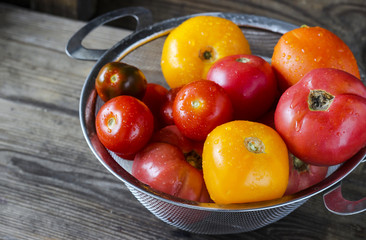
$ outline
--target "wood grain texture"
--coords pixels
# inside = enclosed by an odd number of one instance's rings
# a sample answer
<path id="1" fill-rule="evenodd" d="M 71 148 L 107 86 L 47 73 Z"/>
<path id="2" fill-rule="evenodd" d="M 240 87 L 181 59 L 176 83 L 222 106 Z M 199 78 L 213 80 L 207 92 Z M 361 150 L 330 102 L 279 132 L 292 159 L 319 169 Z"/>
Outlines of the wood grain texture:
<path id="1" fill-rule="evenodd" d="M 33 240 L 85 239 L 89 240 L 110 239 L 221 239 L 324 239 L 328 240 L 353 239 L 366 239 L 366 213 L 350 216 L 338 216 L 326 211 L 320 194 L 312 198 L 291 214 L 277 222 L 253 232 L 229 235 L 206 236 L 189 233 L 170 226 L 158 219 L 141 205 L 128 190 L 125 185 L 108 172 L 97 160 L 89 149 L 82 134 L 78 117 L 79 96 L 84 80 L 95 63 L 70 59 L 64 52 L 66 41 L 85 23 L 29 11 L 0 3 L 0 207 L 0 239 L 8 240 L 21 239 Z M 152 9 L 157 21 L 165 18 L 197 12 L 233 10 L 279 18 L 297 24 L 321 24 L 341 34 L 355 50 L 365 48 L 365 1 L 301 1 L 297 4 L 290 1 L 225 1 L 219 2 L 206 0 L 201 2 L 187 1 L 171 1 L 168 6 L 166 1 L 132 1 L 132 4 L 144 4 Z M 85 41 L 85 45 L 97 48 L 108 48 L 131 32 L 109 27 L 101 27 L 92 33 Z M 353 200 L 366 196 L 366 164 L 361 164 L 343 183 L 346 196 Z M 130 60 L 141 62 L 143 58 Z"/>

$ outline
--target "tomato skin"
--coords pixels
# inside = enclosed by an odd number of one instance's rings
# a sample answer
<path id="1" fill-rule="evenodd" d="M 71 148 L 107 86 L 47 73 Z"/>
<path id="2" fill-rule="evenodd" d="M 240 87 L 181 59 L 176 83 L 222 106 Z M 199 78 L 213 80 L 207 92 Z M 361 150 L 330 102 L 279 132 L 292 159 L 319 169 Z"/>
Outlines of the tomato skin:
<path id="1" fill-rule="evenodd" d="M 277 81 L 273 72 L 271 65 L 259 56 L 251 55 L 231 55 L 221 59 L 212 65 L 207 75 L 207 79 L 215 82 L 225 89 L 229 96 L 232 102 L 234 110 L 234 119 L 241 120 L 255 120 L 268 111 L 275 101 L 277 94 Z"/>
<path id="2" fill-rule="evenodd" d="M 293 155 L 294 154 L 289 153 L 289 168 L 290 166 L 289 180 L 285 195 L 288 195 L 296 193 L 320 182 L 326 177 L 328 170 L 328 166 L 318 166 L 307 164 L 302 161 Z"/>
<path id="3" fill-rule="evenodd" d="M 340 38 L 330 31 L 320 27 L 312 27 L 304 26 L 285 33 L 279 40 L 277 44 L 275 45 L 272 57 L 272 65 L 278 80 L 280 88 L 284 91 L 289 87 L 296 83 L 311 70 L 318 68 L 336 68 L 350 73 L 360 79 L 360 76 L 356 60 L 352 52 L 349 48 Z"/>
<path id="4" fill-rule="evenodd" d="M 288 151 L 286 145 L 277 132 L 273 129 L 263 124 L 240 120 L 236 120 L 221 125 L 215 128 L 208 136 L 204 144 L 203 153 L 203 170 L 205 182 L 210 195 L 213 201 L 219 204 L 240 203 L 254 202 L 274 199 L 282 197 L 288 184 L 289 168 Z M 251 140 L 256 140 L 259 144 L 252 146 L 260 146 L 251 148 L 249 144 Z"/>
<path id="5" fill-rule="evenodd" d="M 185 21 L 171 32 L 166 39 L 163 46 L 161 64 L 163 74 L 169 86 L 173 88 L 182 86 L 198 79 L 205 79 L 209 68 L 217 60 L 225 56 L 237 54 L 249 54 L 251 53 L 249 44 L 242 31 L 236 24 L 229 20 L 220 17 L 212 16 L 196 16 Z"/>
<path id="6" fill-rule="evenodd" d="M 203 178 L 202 173 L 186 162 L 183 154 L 181 150 L 175 146 L 165 143 L 160 143 L 156 142 L 150 144 L 136 155 L 132 168 L 132 175 L 144 183 L 155 189 L 174 196 L 193 201 L 207 202 L 211 202 Z"/>
<path id="7" fill-rule="evenodd" d="M 160 113 L 166 98 L 166 94 L 168 93 L 168 90 L 164 87 L 158 84 L 152 83 L 148 83 L 147 86 L 145 94 L 142 100 L 148 107 L 152 113 L 154 117 L 154 121 L 155 127 L 156 130 L 161 128 L 165 126 L 164 122 Z"/>
<path id="8" fill-rule="evenodd" d="M 167 94 L 166 95 L 165 100 L 160 111 L 160 115 L 164 125 L 169 126 L 167 125 L 172 125 L 174 124 L 173 113 L 173 104 L 176 96 L 179 91 L 182 87 L 179 87 L 175 88 L 169 89 Z"/>
<path id="9" fill-rule="evenodd" d="M 232 119 L 232 106 L 231 101 L 224 89 L 214 82 L 206 80 L 198 80 L 185 85 L 178 93 L 173 104 L 173 117 L 175 124 L 185 137 L 195 140 L 200 141 L 204 140 L 209 132 L 215 128 L 215 127 Z"/>
<path id="10" fill-rule="evenodd" d="M 147 84 L 146 78 L 142 72 L 137 68 L 131 65 L 126 64 L 121 62 L 110 62 L 103 66 L 99 72 L 95 82 L 95 86 L 98 94 L 101 99 L 106 102 L 114 97 L 121 95 L 129 95 L 141 99 L 144 95 L 146 90 Z"/>
<path id="11" fill-rule="evenodd" d="M 362 148 L 366 146 L 366 88 L 361 81 L 352 75 L 341 70 L 327 68 L 329 69 L 315 69 L 310 72 L 296 84 L 288 89 L 281 97 L 277 106 L 275 113 L 275 123 L 276 129 L 281 135 L 285 141 L 290 151 L 304 162 L 315 165 L 335 165 L 344 162 L 355 154 Z M 334 97 L 329 107 L 325 110 L 314 110 L 312 106 L 308 104 L 309 97 L 315 90 L 322 90 L 328 93 Z"/>
<path id="12" fill-rule="evenodd" d="M 184 136 L 179 130 L 176 125 L 170 125 L 165 127 L 154 133 L 152 140 L 154 142 L 163 142 L 171 144 L 181 149 L 184 154 L 194 151 L 201 156 L 202 155 L 203 143 L 202 141 L 193 141 L 190 139 Z"/>
<path id="13" fill-rule="evenodd" d="M 126 159 L 133 159 L 134 155 L 145 146 L 150 139 L 152 135 L 154 127 L 154 121 L 152 113 L 144 103 L 134 97 L 123 95 L 111 99 L 102 106 L 96 117 L 96 131 L 99 139 L 106 148 L 114 152 L 119 156 Z"/>

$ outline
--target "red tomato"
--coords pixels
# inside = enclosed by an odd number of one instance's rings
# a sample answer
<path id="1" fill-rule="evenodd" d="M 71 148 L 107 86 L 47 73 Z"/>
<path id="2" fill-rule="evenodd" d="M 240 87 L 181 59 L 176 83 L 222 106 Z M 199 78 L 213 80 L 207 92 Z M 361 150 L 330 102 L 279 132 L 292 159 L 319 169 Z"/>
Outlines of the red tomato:
<path id="1" fill-rule="evenodd" d="M 152 113 L 154 117 L 154 119 L 155 129 L 159 129 L 164 126 L 165 126 L 162 118 L 160 112 L 163 105 L 165 101 L 166 95 L 168 91 L 166 88 L 158 84 L 152 83 L 148 83 L 147 86 L 145 94 L 142 100 L 149 108 Z"/>
<path id="2" fill-rule="evenodd" d="M 106 148 L 114 152 L 120 157 L 128 159 L 132 159 L 135 154 L 145 146 L 150 139 L 152 135 L 154 127 L 154 121 L 152 113 L 144 103 L 133 97 L 124 95 L 113 98 L 103 105 L 96 116 L 96 131 L 99 139 Z"/>
<path id="3" fill-rule="evenodd" d="M 291 152 L 306 163 L 317 165 L 334 165 L 344 162 L 355 154 L 362 148 L 366 146 L 366 88 L 361 81 L 352 75 L 341 70 L 328 68 L 313 70 L 306 75 L 296 84 L 291 87 L 281 96 L 275 112 L 275 123 L 276 129 L 282 136 Z"/>
<path id="4" fill-rule="evenodd" d="M 103 66 L 99 72 L 95 82 L 95 86 L 97 91 L 100 98 L 105 102 L 109 100 L 114 97 L 121 95 L 129 95 L 140 99 L 144 96 L 146 89 L 147 82 L 145 77 L 143 73 L 137 68 L 131 65 L 126 64 L 121 62 L 110 62 Z"/>
<path id="5" fill-rule="evenodd" d="M 217 126 L 231 120 L 232 118 L 232 105 L 229 97 L 223 88 L 211 81 L 205 80 L 198 80 L 185 85 L 178 93 L 173 104 L 173 116 L 175 124 L 182 133 L 182 134 L 191 139 L 200 141 L 205 139 L 208 133 L 212 131 Z"/>
<path id="6" fill-rule="evenodd" d="M 181 150 L 175 146 L 165 143 L 156 143 L 158 142 L 150 144 L 136 155 L 132 168 L 132 175 L 142 182 L 159 191 L 184 199 L 203 202 L 211 202 L 203 178 L 202 172 L 190 165 L 186 160 Z"/>
<path id="7" fill-rule="evenodd" d="M 270 64 L 260 57 L 253 55 L 231 55 L 223 58 L 217 61 L 210 69 L 207 75 L 207 79 L 215 82 L 224 88 L 231 99 L 233 106 L 235 119 L 251 120 L 255 120 L 269 110 L 274 102 L 278 92 L 276 79 Z"/>
<path id="8" fill-rule="evenodd" d="M 187 161 L 193 166 L 198 169 L 202 169 L 202 157 L 203 145 L 203 141 L 201 142 L 193 141 L 184 136 L 175 125 L 170 125 L 161 129 L 154 134 L 152 138 L 152 142 L 163 142 L 171 144 L 181 149 Z"/>
<path id="9" fill-rule="evenodd" d="M 176 87 L 178 88 L 174 88 L 170 89 L 166 95 L 165 101 L 160 111 L 161 118 L 164 124 L 166 125 L 170 125 L 174 124 L 173 113 L 173 105 L 175 98 L 181 87 Z"/>
<path id="10" fill-rule="evenodd" d="M 289 153 L 289 165 L 290 169 L 289 176 L 289 180 L 285 195 L 288 195 L 296 193 L 320 182 L 325 178 L 327 174 L 328 168 L 327 166 L 317 166 L 308 164 L 302 161 L 298 158 L 293 155 L 294 154 Z"/>

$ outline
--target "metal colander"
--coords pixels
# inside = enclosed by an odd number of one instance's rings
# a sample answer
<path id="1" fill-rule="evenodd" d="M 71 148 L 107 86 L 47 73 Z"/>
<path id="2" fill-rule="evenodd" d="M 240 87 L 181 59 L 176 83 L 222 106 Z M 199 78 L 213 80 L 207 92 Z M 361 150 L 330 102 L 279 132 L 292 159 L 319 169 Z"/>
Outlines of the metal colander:
<path id="1" fill-rule="evenodd" d="M 254 210 L 227 210 L 208 208 L 195 208 L 189 205 L 188 206 L 174 202 L 166 202 L 144 193 L 132 186 L 127 185 L 129 189 L 138 200 L 151 212 L 157 217 L 163 221 L 180 229 L 196 233 L 205 234 L 222 234 L 246 232 L 260 228 L 277 221 L 286 216 L 306 201 L 304 200 L 291 204 L 287 204 L 279 207 L 271 208 L 266 208 Z"/>
<path id="2" fill-rule="evenodd" d="M 185 20 L 195 15 L 171 19 L 153 25 L 149 25 L 152 21 L 151 14 L 147 9 L 137 7 L 121 9 L 108 13 L 93 20 L 80 29 L 69 41 L 66 48 L 67 54 L 72 58 L 97 61 L 86 80 L 81 94 L 79 114 L 83 133 L 90 148 L 97 158 L 112 174 L 125 183 L 134 196 L 151 212 L 157 217 L 166 223 L 187 231 L 204 234 L 225 234 L 251 231 L 260 228 L 276 221 L 286 216 L 316 194 L 331 188 L 334 188 L 323 196 L 325 205 L 332 212 L 340 214 L 353 214 L 366 210 L 366 198 L 356 202 L 346 201 L 341 194 L 341 180 L 362 162 L 366 154 L 365 148 L 344 164 L 330 168 L 326 179 L 320 183 L 298 193 L 270 201 L 242 204 L 234 204 L 220 205 L 212 203 L 201 203 L 184 200 L 155 190 L 139 181 L 131 175 L 132 161 L 122 159 L 104 148 L 97 137 L 94 123 L 96 114 L 103 102 L 98 97 L 94 86 L 96 77 L 102 66 L 109 62 L 116 61 L 122 61 L 135 66 L 142 70 L 149 82 L 154 82 L 167 87 L 160 69 L 161 50 L 165 39 L 169 32 Z M 283 33 L 298 27 L 288 23 L 264 17 L 244 14 L 224 13 L 206 13 L 196 15 L 213 15 L 229 19 L 237 24 L 241 28 L 249 42 L 253 54 L 261 56 L 269 61 L 272 55 L 273 48 Z M 137 22 L 137 29 L 133 33 L 116 44 L 108 50 L 99 50 L 87 49 L 80 44 L 86 36 L 97 27 L 105 23 L 126 16 L 134 17 Z"/>

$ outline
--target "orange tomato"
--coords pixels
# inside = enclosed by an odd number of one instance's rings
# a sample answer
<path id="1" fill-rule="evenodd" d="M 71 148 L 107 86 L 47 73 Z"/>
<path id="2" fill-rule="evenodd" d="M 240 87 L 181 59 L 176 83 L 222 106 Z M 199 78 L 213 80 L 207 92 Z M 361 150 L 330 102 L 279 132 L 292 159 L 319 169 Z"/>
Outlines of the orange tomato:
<path id="1" fill-rule="evenodd" d="M 161 66 L 163 74 L 168 84 L 172 89 L 186 84 L 195 80 L 204 79 L 211 65 L 217 60 L 225 56 L 237 54 L 249 54 L 251 53 L 248 41 L 239 27 L 231 21 L 223 18 L 212 16 L 198 16 L 188 19 L 172 31 L 165 40 L 163 47 L 161 62 Z"/>
<path id="2" fill-rule="evenodd" d="M 263 124 L 254 122 L 240 120 L 226 123 L 215 128 L 208 136 L 204 144 L 202 159 L 204 178 L 206 185 L 212 200 L 219 204 L 240 203 L 254 202 L 279 198 L 283 196 L 287 187 L 289 175 L 289 165 L 287 148 L 283 140 L 275 130 Z"/>
<path id="3" fill-rule="evenodd" d="M 272 65 L 277 76 L 280 87 L 283 91 L 296 83 L 307 73 L 311 70 L 318 68 L 334 68 L 343 70 L 352 74 L 358 78 L 360 78 L 360 76 L 356 60 L 353 54 L 347 45 L 337 36 L 331 32 L 321 27 L 312 27 L 304 26 L 288 32 L 283 35 L 275 46 L 272 58 Z"/>

